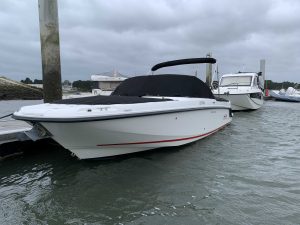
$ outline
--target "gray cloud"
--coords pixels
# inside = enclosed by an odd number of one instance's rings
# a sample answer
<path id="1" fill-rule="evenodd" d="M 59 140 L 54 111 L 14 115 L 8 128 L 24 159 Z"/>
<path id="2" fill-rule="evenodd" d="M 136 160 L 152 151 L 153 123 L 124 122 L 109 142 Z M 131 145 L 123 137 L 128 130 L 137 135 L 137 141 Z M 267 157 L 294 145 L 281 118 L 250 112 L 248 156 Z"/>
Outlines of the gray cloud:
<path id="1" fill-rule="evenodd" d="M 259 60 L 264 57 L 267 61 L 266 70 L 268 78 L 279 81 L 287 80 L 300 82 L 298 75 L 300 64 L 300 2 L 296 0 L 267 0 L 263 1 L 215 0 L 210 1 L 198 0 L 153 0 L 149 1 L 131 0 L 113 0 L 109 1 L 99 0 L 82 1 L 78 0 L 59 0 L 59 11 L 62 72 L 63 79 L 75 80 L 80 79 L 89 79 L 91 74 L 117 69 L 122 73 L 129 75 L 145 74 L 155 64 L 165 60 L 193 57 L 203 57 L 210 51 L 218 61 L 219 68 L 221 73 L 234 72 L 244 69 L 248 71 L 257 71 L 259 67 Z M 29 76 L 33 78 L 41 78 L 41 66 L 39 36 L 38 9 L 38 1 L 6 0 L 0 0 L 0 74 L 19 80 Z M 173 72 L 194 73 L 198 66 L 184 67 L 167 70 Z"/>

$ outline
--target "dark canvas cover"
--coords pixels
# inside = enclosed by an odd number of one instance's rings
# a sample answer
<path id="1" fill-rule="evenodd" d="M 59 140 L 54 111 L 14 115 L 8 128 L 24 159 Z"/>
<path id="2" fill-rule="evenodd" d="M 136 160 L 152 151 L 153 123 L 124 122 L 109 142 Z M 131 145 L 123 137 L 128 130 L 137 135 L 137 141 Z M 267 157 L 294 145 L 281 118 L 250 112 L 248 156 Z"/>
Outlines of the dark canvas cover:
<path id="1" fill-rule="evenodd" d="M 151 102 L 168 101 L 172 100 L 167 98 L 161 99 L 143 97 L 141 96 L 154 96 L 177 97 L 186 97 L 205 98 L 209 98 L 214 99 L 214 96 L 211 91 L 209 87 L 203 82 L 195 76 L 181 75 L 166 74 L 164 75 L 157 75 L 139 76 L 130 78 L 122 82 L 110 96 L 97 96 L 78 98 L 60 100 L 53 103 L 56 104 L 98 105 L 125 104 L 129 104 Z"/>
<path id="2" fill-rule="evenodd" d="M 102 96 L 98 95 L 100 96 L 83 97 L 79 98 L 65 99 L 53 102 L 55 103 L 53 104 L 66 104 L 87 105 L 103 105 L 122 104 L 132 104 L 139 103 L 154 102 L 169 101 L 172 99 L 168 99 L 144 98 L 132 96 Z"/>
<path id="3" fill-rule="evenodd" d="M 201 80 L 194 76 L 183 75 L 167 74 L 161 75 L 155 75 L 141 76 L 133 77 L 122 82 L 111 95 L 118 96 L 157 96 L 180 97 L 184 97 L 207 98 L 214 99 L 214 96 L 211 91 L 209 87 Z"/>

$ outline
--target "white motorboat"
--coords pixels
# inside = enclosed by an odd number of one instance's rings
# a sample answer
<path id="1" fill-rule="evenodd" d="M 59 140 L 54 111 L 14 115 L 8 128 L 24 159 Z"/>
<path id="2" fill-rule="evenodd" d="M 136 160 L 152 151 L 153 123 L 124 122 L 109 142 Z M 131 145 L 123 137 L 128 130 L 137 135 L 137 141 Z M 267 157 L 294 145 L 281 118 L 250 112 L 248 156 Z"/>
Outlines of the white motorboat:
<path id="1" fill-rule="evenodd" d="M 161 75 L 140 76 L 127 79 L 109 96 L 97 96 L 82 98 L 61 100 L 57 102 L 23 107 L 12 115 L 16 119 L 26 121 L 34 126 L 32 132 L 27 135 L 34 139 L 50 137 L 81 159 L 85 159 L 112 156 L 142 151 L 157 148 L 183 145 L 211 135 L 231 122 L 232 118 L 230 104 L 227 100 L 216 100 L 209 87 L 199 79 L 193 76 L 165 74 Z M 153 66 L 152 71 L 162 67 L 194 63 L 215 63 L 215 59 L 209 58 L 196 58 L 192 59 L 171 61 Z"/>
<path id="2" fill-rule="evenodd" d="M 261 73 L 250 73 L 241 72 L 234 74 L 225 74 L 221 77 L 218 88 L 213 90 L 214 95 L 228 100 L 231 102 L 232 109 L 233 111 L 254 110 L 259 108 L 264 104 L 263 95 L 263 81 L 259 79 Z"/>

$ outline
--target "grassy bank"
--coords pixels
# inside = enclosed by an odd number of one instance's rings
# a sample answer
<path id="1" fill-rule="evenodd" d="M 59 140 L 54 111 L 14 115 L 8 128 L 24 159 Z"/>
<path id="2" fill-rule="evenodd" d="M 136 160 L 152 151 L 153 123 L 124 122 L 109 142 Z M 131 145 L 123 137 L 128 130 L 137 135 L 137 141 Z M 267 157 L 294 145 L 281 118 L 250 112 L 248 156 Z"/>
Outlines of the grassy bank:
<path id="1" fill-rule="evenodd" d="M 34 87 L 18 82 L 8 79 L 4 77 L 0 77 L 0 100 L 15 100 L 19 99 L 24 100 L 35 100 L 42 99 L 43 97 L 43 93 L 42 89 L 41 89 Z"/>

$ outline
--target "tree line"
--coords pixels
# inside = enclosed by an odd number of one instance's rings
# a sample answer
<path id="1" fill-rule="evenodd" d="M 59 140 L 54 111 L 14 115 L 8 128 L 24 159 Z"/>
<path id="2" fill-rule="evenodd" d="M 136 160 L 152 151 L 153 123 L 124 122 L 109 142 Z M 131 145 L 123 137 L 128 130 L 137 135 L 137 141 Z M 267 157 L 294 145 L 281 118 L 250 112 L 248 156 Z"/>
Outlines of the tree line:
<path id="1" fill-rule="evenodd" d="M 93 88 L 97 88 L 97 82 L 88 80 L 85 81 L 79 80 L 72 82 L 72 87 L 78 89 L 76 90 L 87 92 L 91 92 Z"/>
<path id="2" fill-rule="evenodd" d="M 27 76 L 25 80 L 21 80 L 22 83 L 27 84 L 43 84 L 43 81 L 42 80 L 34 79 L 34 81 L 33 81 L 29 78 Z"/>
<path id="3" fill-rule="evenodd" d="M 28 77 L 26 77 L 26 79 L 19 81 L 25 84 L 43 84 L 43 80 L 35 79 L 33 81 Z M 72 83 L 68 80 L 64 80 L 66 81 L 62 82 L 62 85 L 72 85 Z"/>
<path id="4" fill-rule="evenodd" d="M 274 82 L 271 80 L 265 80 L 265 88 L 272 90 L 279 90 L 283 88 L 283 89 L 287 89 L 289 87 L 297 87 L 297 83 L 285 81 L 283 82 Z M 298 88 L 300 87 L 299 85 Z"/>
<path id="5" fill-rule="evenodd" d="M 67 86 L 71 86 L 79 91 L 90 92 L 92 91 L 92 89 L 97 87 L 97 82 L 93 81 L 85 80 L 87 81 L 79 80 L 75 81 L 72 83 L 68 80 L 66 80 L 62 82 L 62 85 Z M 43 84 L 43 80 L 40 80 L 36 79 L 32 80 L 28 77 L 27 77 L 23 80 L 21 80 L 22 83 L 27 84 Z"/>
<path id="6" fill-rule="evenodd" d="M 68 86 L 72 85 L 72 87 L 77 89 L 78 91 L 91 92 L 93 88 L 97 88 L 97 82 L 88 80 L 80 80 L 74 81 L 72 84 L 69 80 L 65 80 L 62 84 L 62 85 L 66 85 Z M 279 90 L 283 88 L 286 89 L 289 87 L 296 87 L 297 83 L 285 81 L 283 82 L 274 82 L 271 80 L 266 80 L 265 83 L 265 88 L 273 90 Z M 43 84 L 43 82 L 42 80 L 34 79 L 33 81 L 29 78 L 28 77 L 24 80 L 21 80 L 22 83 L 29 84 Z"/>

